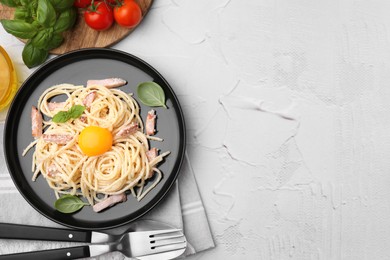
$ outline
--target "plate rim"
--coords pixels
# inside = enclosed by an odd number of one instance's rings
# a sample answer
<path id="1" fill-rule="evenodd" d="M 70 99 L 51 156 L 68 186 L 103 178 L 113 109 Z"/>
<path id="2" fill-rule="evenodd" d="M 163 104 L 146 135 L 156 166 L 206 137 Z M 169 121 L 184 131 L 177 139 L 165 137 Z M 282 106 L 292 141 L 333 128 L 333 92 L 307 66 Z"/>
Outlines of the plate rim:
<path id="1" fill-rule="evenodd" d="M 120 50 L 108 48 L 86 48 L 68 52 L 57 56 L 47 61 L 29 75 L 19 88 L 9 108 L 7 116 L 4 123 L 3 146 L 4 154 L 7 168 L 12 180 L 18 191 L 27 202 L 39 213 L 49 219 L 59 224 L 72 228 L 87 230 L 96 230 L 113 229 L 133 222 L 140 218 L 152 210 L 164 200 L 175 184 L 179 176 L 185 158 L 186 150 L 186 128 L 184 114 L 181 106 L 176 94 L 166 79 L 152 66 L 147 62 L 140 58 L 130 53 Z M 128 58 L 132 61 L 146 67 L 158 76 L 164 83 L 170 92 L 176 106 L 177 112 L 177 120 L 179 124 L 180 141 L 178 155 L 178 159 L 175 163 L 177 166 L 177 171 L 172 170 L 170 174 L 174 174 L 172 180 L 167 184 L 167 188 L 161 190 L 156 194 L 162 196 L 157 196 L 144 206 L 146 209 L 136 216 L 131 218 L 128 216 L 122 217 L 120 223 L 102 227 L 89 227 L 77 225 L 77 219 L 70 218 L 74 223 L 72 224 L 66 223 L 48 214 L 37 205 L 27 195 L 15 174 L 16 169 L 11 169 L 14 163 L 13 161 L 17 160 L 20 166 L 19 159 L 11 158 L 12 150 L 10 147 L 16 140 L 7 141 L 7 137 L 12 136 L 12 126 L 17 125 L 19 121 L 15 119 L 11 119 L 10 111 L 17 109 L 21 109 L 25 106 L 17 103 L 23 90 L 27 87 L 28 83 L 38 77 L 40 73 L 54 64 L 62 63 L 68 57 L 74 55 L 81 55 L 86 54 L 93 55 L 103 55 L 109 53 L 114 53 L 117 55 Z M 50 68 L 50 74 L 58 68 Z M 87 57 L 81 60 L 93 59 L 93 57 Z M 135 66 L 127 62 L 128 66 Z M 111 60 L 119 60 L 117 59 L 109 58 Z M 143 69 L 137 68 L 147 73 Z M 36 90 L 37 84 L 33 91 Z M 103 57 L 94 57 L 101 58 Z"/>

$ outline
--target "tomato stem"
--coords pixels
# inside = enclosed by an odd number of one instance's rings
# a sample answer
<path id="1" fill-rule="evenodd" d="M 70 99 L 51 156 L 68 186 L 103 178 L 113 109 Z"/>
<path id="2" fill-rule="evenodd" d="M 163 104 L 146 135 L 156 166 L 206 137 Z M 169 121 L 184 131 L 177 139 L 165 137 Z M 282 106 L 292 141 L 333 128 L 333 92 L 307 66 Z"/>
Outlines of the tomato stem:
<path id="1" fill-rule="evenodd" d="M 123 0 L 115 0 L 114 2 L 112 1 L 107 2 L 107 0 L 104 0 L 104 1 L 107 5 L 108 6 L 113 7 L 111 8 L 119 7 L 123 5 Z"/>
<path id="2" fill-rule="evenodd" d="M 89 12 L 94 12 L 98 13 L 97 10 L 98 6 L 103 2 L 100 2 L 96 4 L 95 5 L 95 1 L 93 0 L 92 1 L 90 7 L 88 9 Z"/>

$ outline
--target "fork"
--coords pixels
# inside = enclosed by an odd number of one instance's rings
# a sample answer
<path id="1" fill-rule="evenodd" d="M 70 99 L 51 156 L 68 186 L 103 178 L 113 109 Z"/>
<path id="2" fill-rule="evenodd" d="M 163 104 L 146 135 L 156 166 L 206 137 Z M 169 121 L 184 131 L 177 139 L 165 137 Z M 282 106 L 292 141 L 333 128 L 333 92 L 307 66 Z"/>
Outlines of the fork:
<path id="1" fill-rule="evenodd" d="M 110 252 L 118 251 L 127 257 L 139 257 L 160 254 L 170 252 L 176 252 L 175 254 L 171 254 L 172 258 L 178 256 L 184 252 L 187 245 L 186 239 L 180 229 L 172 229 L 145 231 L 129 232 L 122 235 L 109 235 L 105 233 L 73 230 L 39 227 L 11 224 L 0 224 L 0 229 L 5 226 L 8 228 L 5 233 L 0 232 L 0 237 L 29 239 L 40 240 L 50 240 L 49 236 L 58 241 L 69 241 L 88 242 L 88 240 L 93 243 L 109 243 L 107 244 L 96 244 L 73 247 L 38 251 L 19 253 L 14 254 L 0 255 L 0 260 L 44 259 L 52 260 L 72 259 L 98 256 Z M 23 233 L 27 236 L 22 236 L 23 234 L 16 232 L 8 233 L 13 227 L 20 232 L 23 228 L 29 232 Z M 58 235 L 66 230 L 67 237 L 56 237 L 52 234 Z M 35 236 L 30 232 L 40 230 Z M 171 259 L 169 254 L 165 254 L 165 259 Z M 46 236 L 42 230 L 45 230 L 50 235 Z M 95 238 L 93 242 L 91 238 Z M 8 236 L 3 235 L 8 234 Z M 77 239 L 72 238 L 77 237 Z"/>

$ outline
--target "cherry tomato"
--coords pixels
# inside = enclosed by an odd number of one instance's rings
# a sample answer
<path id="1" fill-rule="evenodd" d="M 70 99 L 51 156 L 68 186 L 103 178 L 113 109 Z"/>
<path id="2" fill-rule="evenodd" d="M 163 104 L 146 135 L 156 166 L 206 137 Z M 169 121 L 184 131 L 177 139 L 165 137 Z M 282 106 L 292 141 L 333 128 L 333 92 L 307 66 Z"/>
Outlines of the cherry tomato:
<path id="1" fill-rule="evenodd" d="M 142 18 L 142 13 L 140 8 L 138 4 L 133 0 L 124 0 L 122 3 L 114 8 L 114 18 L 115 20 L 120 26 L 128 28 L 133 28 L 139 24 Z"/>
<path id="2" fill-rule="evenodd" d="M 102 1 L 97 1 L 92 3 L 84 13 L 84 18 L 87 25 L 93 29 L 100 31 L 105 30 L 111 27 L 114 21 L 112 9 L 104 2 Z"/>
<path id="3" fill-rule="evenodd" d="M 74 2 L 74 6 L 78 8 L 85 8 L 91 4 L 92 0 L 75 0 Z"/>

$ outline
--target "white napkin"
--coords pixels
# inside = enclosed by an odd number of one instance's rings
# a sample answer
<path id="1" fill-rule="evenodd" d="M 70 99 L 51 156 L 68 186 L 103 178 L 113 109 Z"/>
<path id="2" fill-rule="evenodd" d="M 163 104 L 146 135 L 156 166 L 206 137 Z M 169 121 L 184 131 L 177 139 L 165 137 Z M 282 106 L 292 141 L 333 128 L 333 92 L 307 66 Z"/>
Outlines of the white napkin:
<path id="1" fill-rule="evenodd" d="M 178 180 L 165 199 L 149 213 L 141 218 L 145 219 L 159 221 L 184 230 L 189 246 L 184 254 L 189 255 L 214 247 L 214 243 L 208 222 L 205 210 L 203 206 L 192 169 L 189 160 L 187 153 Z M 0 222 L 55 227 L 63 227 L 41 215 L 26 202 L 17 190 L 12 181 L 5 163 L 3 147 L 3 125 L 0 126 Z M 0 239 L 0 254 L 6 254 L 20 252 L 58 248 L 63 247 L 76 246 L 81 243 L 60 242 L 13 240 Z M 124 259 L 125 257 L 117 252 L 98 257 L 95 259 Z"/>
<path id="2" fill-rule="evenodd" d="M 189 159 L 187 153 L 186 153 L 184 162 L 181 173 L 178 180 L 178 184 L 180 203 L 183 220 L 184 234 L 185 232 L 186 237 L 193 249 L 192 251 L 186 251 L 187 255 L 202 251 L 214 247 L 214 243 L 207 217 L 200 195 Z"/>

